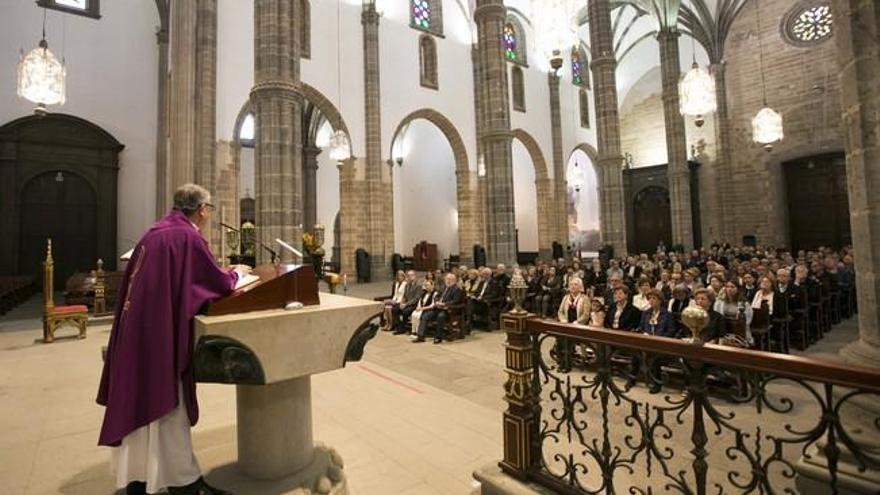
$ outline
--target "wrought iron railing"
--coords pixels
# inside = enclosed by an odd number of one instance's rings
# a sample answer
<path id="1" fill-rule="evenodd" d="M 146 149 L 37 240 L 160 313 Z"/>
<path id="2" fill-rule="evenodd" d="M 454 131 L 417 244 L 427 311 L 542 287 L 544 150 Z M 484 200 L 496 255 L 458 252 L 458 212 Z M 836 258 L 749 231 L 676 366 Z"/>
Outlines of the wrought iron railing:
<path id="1" fill-rule="evenodd" d="M 672 493 L 796 493 L 810 486 L 818 493 L 840 493 L 847 482 L 841 475 L 844 464 L 867 477 L 880 471 L 880 419 L 874 411 L 880 410 L 880 371 L 826 361 L 713 345 L 696 346 L 679 340 L 532 319 L 525 315 L 505 314 L 501 321 L 507 334 L 505 391 L 508 408 L 504 415 L 504 459 L 500 464 L 505 473 L 566 494 L 620 493 L 637 494 Z M 646 383 L 658 393 L 633 384 Z"/>

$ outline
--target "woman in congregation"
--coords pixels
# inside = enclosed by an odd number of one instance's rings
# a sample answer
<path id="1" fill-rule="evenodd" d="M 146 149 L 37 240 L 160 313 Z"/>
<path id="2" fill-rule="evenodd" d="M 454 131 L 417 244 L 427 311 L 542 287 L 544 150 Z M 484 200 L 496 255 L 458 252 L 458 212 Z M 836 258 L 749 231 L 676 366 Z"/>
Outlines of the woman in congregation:
<path id="1" fill-rule="evenodd" d="M 755 279 L 751 272 L 746 271 L 742 277 L 742 295 L 745 300 L 750 301 L 754 298 L 754 296 L 758 289 L 755 285 Z"/>
<path id="2" fill-rule="evenodd" d="M 740 288 L 734 281 L 729 280 L 725 283 L 724 290 L 724 299 L 717 299 L 713 308 L 725 318 L 725 333 L 732 333 L 745 339 L 750 346 L 753 341 L 749 326 L 751 322 L 753 313 L 751 305 L 745 300 L 743 291 Z"/>
<path id="3" fill-rule="evenodd" d="M 663 306 L 661 293 L 655 289 L 650 289 L 647 294 L 648 308 L 642 312 L 641 321 L 639 328 L 640 332 L 650 335 L 673 338 L 677 336 L 677 331 L 675 322 L 672 315 Z"/>
<path id="4" fill-rule="evenodd" d="M 767 311 L 767 315 L 772 317 L 774 313 L 774 292 L 775 283 L 770 275 L 765 275 L 759 278 L 759 288 L 755 293 L 751 301 L 751 306 L 753 310 L 759 309 Z"/>
<path id="5" fill-rule="evenodd" d="M 652 289 L 649 279 L 647 277 L 643 276 L 639 281 L 637 285 L 638 293 L 633 297 L 632 304 L 637 309 L 642 312 L 647 310 L 650 306 L 648 299 L 648 295 Z"/>
<path id="6" fill-rule="evenodd" d="M 393 308 L 398 307 L 405 299 L 406 288 L 407 282 L 405 272 L 399 269 L 396 273 L 395 279 L 392 285 L 391 297 L 384 301 L 384 306 L 383 319 L 384 325 L 383 330 L 388 331 L 392 330 L 392 312 Z"/>
<path id="7" fill-rule="evenodd" d="M 434 304 L 437 293 L 434 288 L 434 282 L 427 277 L 432 273 L 428 272 L 424 281 L 422 293 L 419 298 L 417 305 L 411 316 L 411 337 L 414 341 L 418 336 L 418 330 L 421 316 L 427 311 L 430 311 L 434 309 Z"/>
<path id="8" fill-rule="evenodd" d="M 558 309 L 557 315 L 560 322 L 567 323 L 573 323 L 583 325 L 587 325 L 590 319 L 590 309 L 589 298 L 585 293 L 582 280 L 578 278 L 572 278 L 569 282 L 567 293 L 563 298 Z"/>
<path id="9" fill-rule="evenodd" d="M 697 306 L 703 309 L 707 314 L 709 318 L 707 324 L 700 333 L 700 337 L 703 342 L 716 342 L 725 335 L 725 325 L 723 316 L 713 308 L 714 300 L 712 293 L 706 289 L 698 289 L 694 295 L 694 300 Z"/>

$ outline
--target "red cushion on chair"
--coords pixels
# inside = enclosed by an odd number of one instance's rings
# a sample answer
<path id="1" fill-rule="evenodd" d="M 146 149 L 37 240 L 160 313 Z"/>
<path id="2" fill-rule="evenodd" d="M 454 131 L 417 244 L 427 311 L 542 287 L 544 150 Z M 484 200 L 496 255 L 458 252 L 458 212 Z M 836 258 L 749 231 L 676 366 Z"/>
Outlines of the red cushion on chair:
<path id="1" fill-rule="evenodd" d="M 88 307 L 85 305 L 64 305 L 60 306 L 55 306 L 53 311 L 57 314 L 68 313 L 82 312 L 84 313 L 88 311 Z"/>

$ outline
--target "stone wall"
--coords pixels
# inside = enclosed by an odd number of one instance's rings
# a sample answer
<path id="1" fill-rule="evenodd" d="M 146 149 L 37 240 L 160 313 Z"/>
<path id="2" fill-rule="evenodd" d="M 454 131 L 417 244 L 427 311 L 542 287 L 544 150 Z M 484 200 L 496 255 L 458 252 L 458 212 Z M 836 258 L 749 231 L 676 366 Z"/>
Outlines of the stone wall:
<path id="1" fill-rule="evenodd" d="M 726 52 L 728 101 L 730 112 L 732 179 L 728 211 L 735 243 L 744 235 L 755 234 L 759 243 L 788 244 L 786 191 L 781 163 L 787 160 L 820 153 L 843 150 L 841 128 L 838 72 L 834 40 L 829 38 L 823 43 L 806 47 L 796 47 L 782 39 L 780 21 L 792 5 L 788 2 L 761 2 L 761 38 L 764 49 L 764 62 L 768 104 L 783 115 L 785 138 L 768 153 L 751 141 L 751 120 L 762 106 L 762 95 L 755 4 L 750 2 L 735 21 L 728 39 Z"/>

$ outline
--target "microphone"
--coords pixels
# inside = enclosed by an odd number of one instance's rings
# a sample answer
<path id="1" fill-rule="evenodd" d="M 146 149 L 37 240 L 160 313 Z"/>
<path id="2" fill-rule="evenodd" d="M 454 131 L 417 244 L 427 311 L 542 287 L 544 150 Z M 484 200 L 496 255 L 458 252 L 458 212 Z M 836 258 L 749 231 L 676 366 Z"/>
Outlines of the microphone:
<path id="1" fill-rule="evenodd" d="M 274 264 L 278 258 L 278 253 L 264 243 L 258 238 L 256 238 L 256 242 L 258 242 L 260 246 L 270 253 L 271 257 L 271 263 Z M 223 222 L 218 222 L 221 226 L 236 232 L 241 233 L 240 229 L 229 225 Z"/>
<path id="2" fill-rule="evenodd" d="M 279 238 L 276 238 L 275 241 L 288 251 L 299 257 L 302 261 L 303 257 L 303 254 L 292 246 Z"/>

